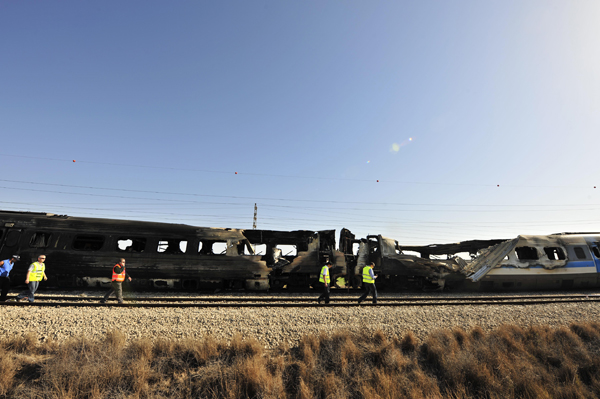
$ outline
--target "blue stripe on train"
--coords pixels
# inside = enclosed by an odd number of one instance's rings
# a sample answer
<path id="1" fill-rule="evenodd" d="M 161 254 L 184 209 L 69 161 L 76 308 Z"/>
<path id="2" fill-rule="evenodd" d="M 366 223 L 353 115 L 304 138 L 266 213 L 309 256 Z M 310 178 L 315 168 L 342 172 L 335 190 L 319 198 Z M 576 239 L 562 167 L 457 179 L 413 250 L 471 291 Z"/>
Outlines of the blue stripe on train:
<path id="1" fill-rule="evenodd" d="M 596 269 L 596 264 L 592 261 L 571 261 L 566 264 L 563 268 L 576 268 L 587 267 Z M 540 265 L 537 265 L 533 266 L 529 266 L 529 268 L 542 268 L 544 267 Z M 513 268 L 515 267 L 509 266 L 500 266 L 503 268 Z"/>

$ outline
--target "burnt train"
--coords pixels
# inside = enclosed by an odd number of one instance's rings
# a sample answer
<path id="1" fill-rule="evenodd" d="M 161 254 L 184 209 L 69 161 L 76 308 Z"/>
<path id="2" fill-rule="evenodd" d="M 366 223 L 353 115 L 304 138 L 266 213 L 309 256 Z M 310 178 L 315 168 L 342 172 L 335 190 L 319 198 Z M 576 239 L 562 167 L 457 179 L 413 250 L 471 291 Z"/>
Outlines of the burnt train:
<path id="1" fill-rule="evenodd" d="M 303 230 L 295 231 L 253 230 L 200 227 L 178 224 L 75 217 L 45 213 L 0 211 L 0 260 L 15 254 L 22 256 L 11 273 L 11 279 L 16 285 L 24 281 L 28 265 L 41 253 L 47 254 L 48 287 L 101 287 L 110 284 L 110 268 L 121 258 L 127 258 L 128 271 L 134 278 L 131 285 L 138 289 L 176 289 L 192 291 L 221 289 L 270 290 L 305 290 L 317 285 L 319 269 L 329 260 L 334 266 L 331 271 L 334 288 L 360 287 L 362 267 L 374 261 L 378 288 L 384 290 L 435 290 L 450 289 L 472 291 L 593 288 L 600 286 L 600 233 L 566 233 L 543 236 L 522 236 L 507 240 L 477 240 L 448 244 L 420 246 L 402 246 L 395 240 L 377 234 L 358 239 L 347 229 L 341 229 L 338 249 L 334 230 L 314 231 Z"/>

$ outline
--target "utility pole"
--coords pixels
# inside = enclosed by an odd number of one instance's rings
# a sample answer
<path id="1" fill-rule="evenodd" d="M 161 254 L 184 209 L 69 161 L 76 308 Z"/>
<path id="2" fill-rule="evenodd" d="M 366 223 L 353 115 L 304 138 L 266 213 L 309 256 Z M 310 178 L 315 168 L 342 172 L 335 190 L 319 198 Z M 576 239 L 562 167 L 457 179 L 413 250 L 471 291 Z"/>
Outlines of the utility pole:
<path id="1" fill-rule="evenodd" d="M 255 202 L 254 209 L 254 214 L 253 225 L 253 229 L 256 229 L 257 227 L 257 205 Z"/>

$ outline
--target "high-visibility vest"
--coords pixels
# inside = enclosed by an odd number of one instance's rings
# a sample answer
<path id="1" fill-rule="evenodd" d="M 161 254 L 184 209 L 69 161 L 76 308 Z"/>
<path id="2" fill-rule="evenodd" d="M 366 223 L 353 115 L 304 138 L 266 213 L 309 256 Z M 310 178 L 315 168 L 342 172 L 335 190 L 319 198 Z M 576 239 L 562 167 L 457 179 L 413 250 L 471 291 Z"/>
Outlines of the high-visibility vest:
<path id="1" fill-rule="evenodd" d="M 44 274 L 45 269 L 45 265 L 46 264 L 35 261 L 37 262 L 32 263 L 33 268 L 31 272 L 29 274 L 29 281 L 42 281 Z"/>
<path id="2" fill-rule="evenodd" d="M 125 280 L 126 272 L 125 268 L 124 266 L 123 269 L 121 273 L 116 273 L 115 268 L 118 267 L 122 267 L 120 264 L 116 264 L 113 268 L 112 281 L 122 282 Z"/>
<path id="3" fill-rule="evenodd" d="M 323 267 L 321 270 L 319 281 L 320 282 L 329 284 L 330 282 L 329 267 L 327 266 L 323 266 Z"/>
<path id="4" fill-rule="evenodd" d="M 371 277 L 370 273 L 371 267 L 369 266 L 365 266 L 363 269 L 363 275 L 362 273 L 363 279 L 363 283 L 369 283 L 373 284 L 374 283 L 374 279 Z"/>

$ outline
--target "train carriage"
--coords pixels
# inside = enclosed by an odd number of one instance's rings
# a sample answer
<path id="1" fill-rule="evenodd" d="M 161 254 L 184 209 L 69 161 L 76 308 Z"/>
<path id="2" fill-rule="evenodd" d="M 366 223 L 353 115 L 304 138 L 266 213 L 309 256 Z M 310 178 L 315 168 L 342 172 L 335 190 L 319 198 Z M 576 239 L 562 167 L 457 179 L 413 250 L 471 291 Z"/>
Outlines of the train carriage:
<path id="1" fill-rule="evenodd" d="M 128 273 L 134 277 L 132 284 L 138 287 L 151 289 L 170 288 L 190 290 L 221 288 L 267 290 L 274 281 L 279 289 L 292 281 L 310 284 L 308 276 L 316 271 L 324 261 L 335 258 L 333 231 L 323 232 L 284 232 L 197 227 L 188 225 L 105 219 L 82 218 L 42 213 L 2 211 L 0 215 L 0 258 L 4 259 L 17 252 L 23 257 L 11 275 L 13 281 L 24 281 L 27 266 L 41 253 L 47 254 L 49 286 L 65 287 L 86 286 L 101 286 L 109 283 L 111 267 L 121 258 L 126 258 Z M 296 252 L 283 254 L 278 244 L 294 248 Z M 267 246 L 262 254 L 254 251 L 257 245 Z M 338 264 L 339 273 L 345 273 L 345 264 Z"/>

